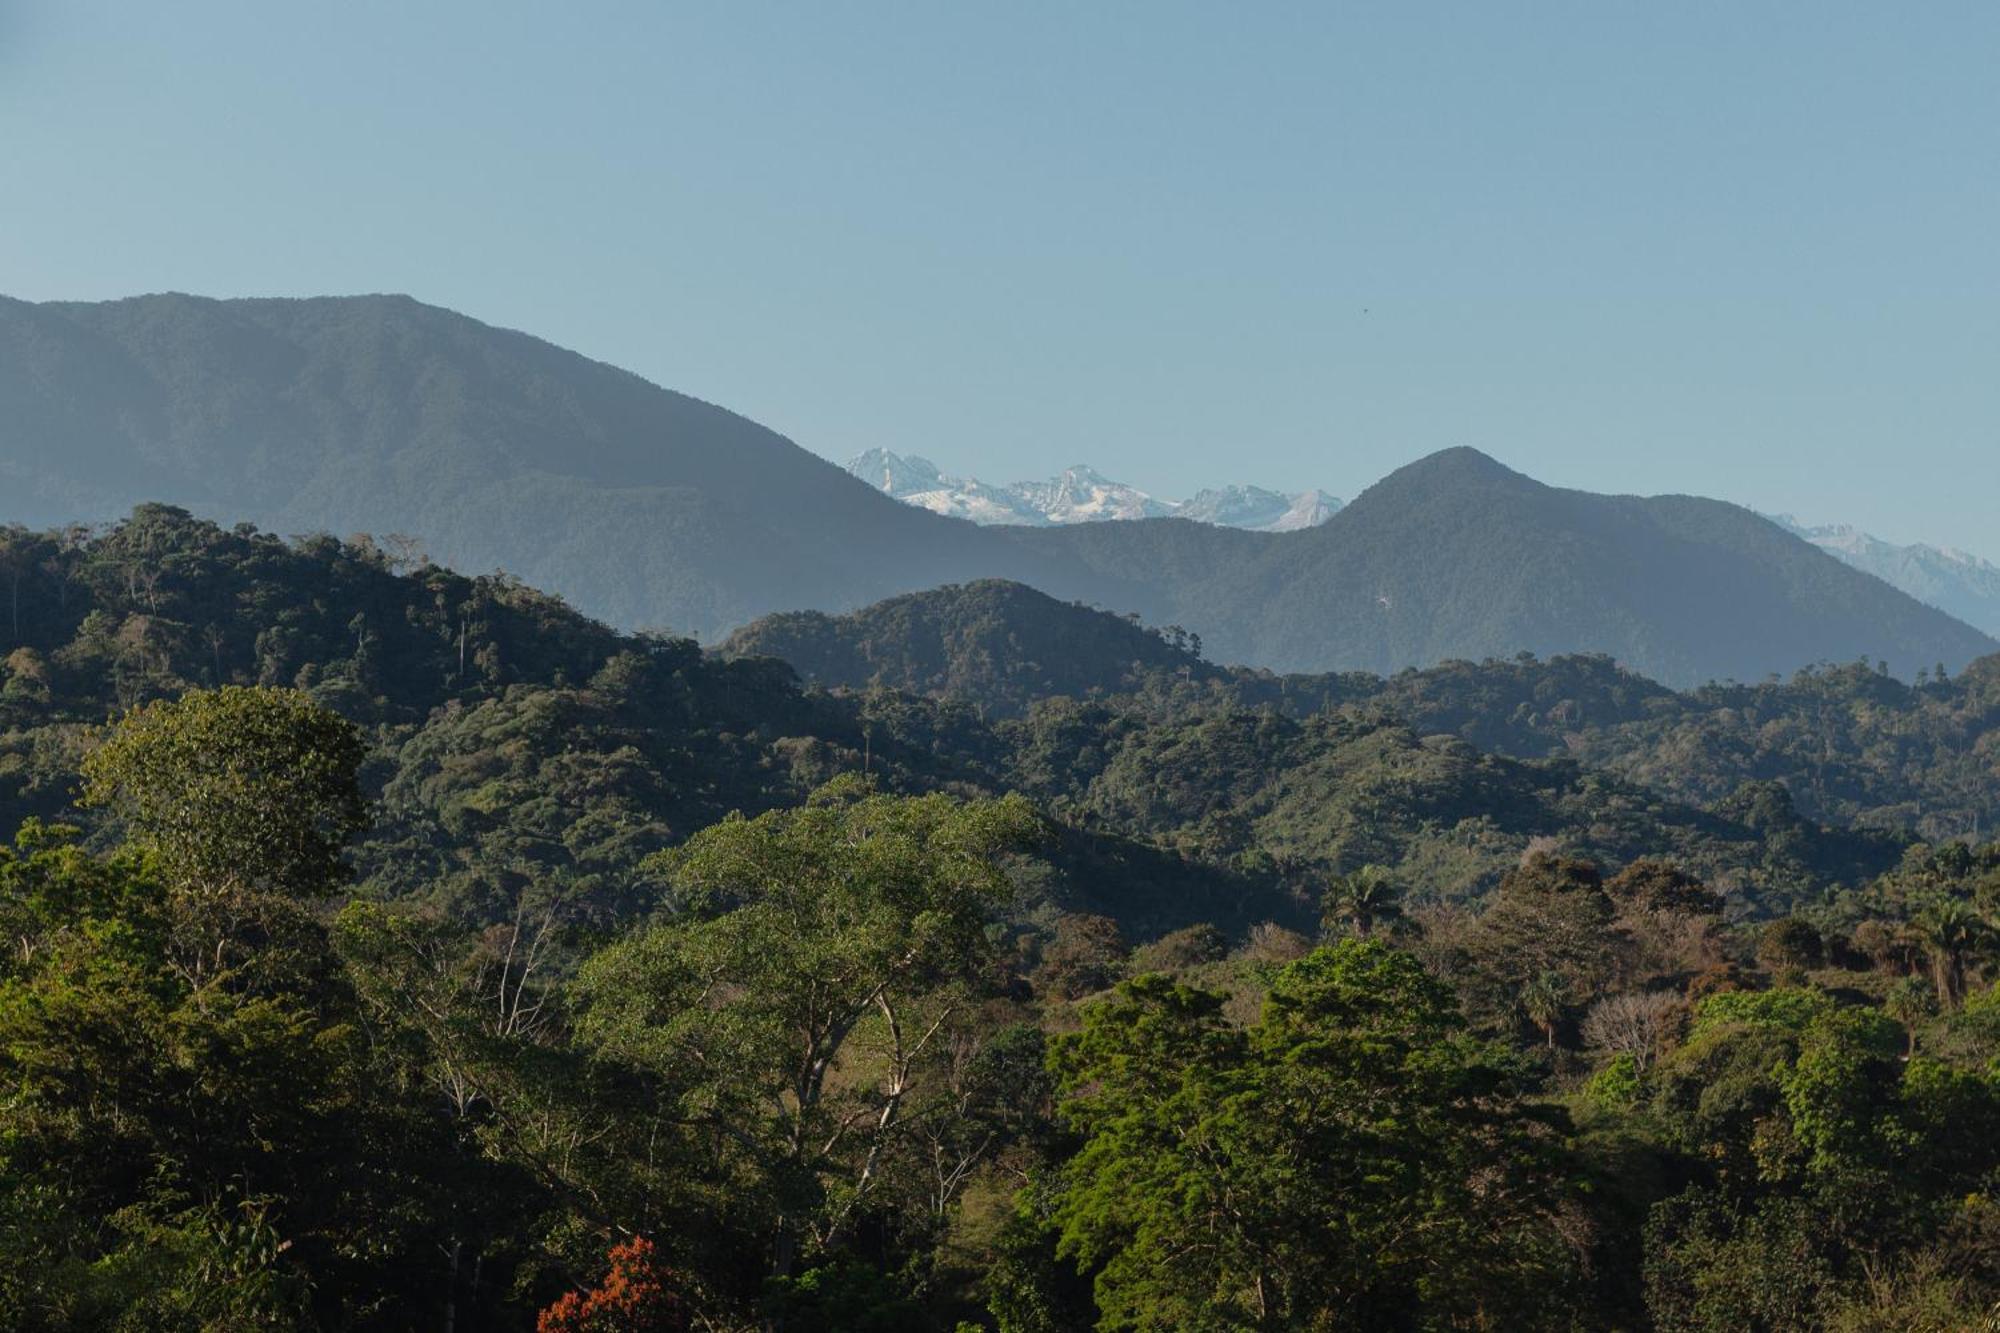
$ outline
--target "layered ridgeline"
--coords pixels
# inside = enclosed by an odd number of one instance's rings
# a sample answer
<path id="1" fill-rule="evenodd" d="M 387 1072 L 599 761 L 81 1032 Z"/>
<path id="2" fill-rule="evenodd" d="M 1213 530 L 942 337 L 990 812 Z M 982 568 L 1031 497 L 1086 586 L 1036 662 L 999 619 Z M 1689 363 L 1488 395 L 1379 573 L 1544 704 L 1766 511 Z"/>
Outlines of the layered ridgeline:
<path id="1" fill-rule="evenodd" d="M 1676 696 L 1601 663 L 1512 664 L 1466 680 L 1455 667 L 1388 680 L 1348 676 L 1292 681 L 1204 664 L 1186 632 L 1156 631 L 1004 583 L 942 590 L 850 618 L 786 617 L 741 636 L 728 657 L 680 640 L 621 635 L 518 583 L 399 563 L 379 547 L 321 539 L 292 543 L 154 506 L 81 543 L 61 533 L 0 532 L 8 601 L 0 607 L 0 829 L 29 817 L 90 818 L 69 808 L 87 728 L 127 705 L 217 684 L 293 685 L 369 728 L 377 818 L 354 855 L 371 895 L 425 900 L 460 918 L 505 919 L 524 896 L 553 895 L 590 920 L 611 921 L 651 900 L 646 857 L 729 813 L 791 806 L 829 778 L 860 772 L 893 791 L 1024 792 L 1050 815 L 1053 842 L 1020 887 L 1027 928 L 1053 909 L 1111 912 L 1133 939 L 1201 920 L 1232 927 L 1311 916 L 1314 882 L 1368 862 L 1395 868 L 1414 891 L 1445 902 L 1477 899 L 1532 847 L 1553 847 L 1615 865 L 1658 853 L 1677 856 L 1758 916 L 1893 865 L 1913 818 L 1880 833 L 1851 833 L 1803 808 L 1811 782 L 1736 766 L 1733 743 L 1713 753 L 1666 732 L 1605 757 L 1650 760 L 1642 779 L 1578 765 L 1560 739 L 1592 717 L 1660 720 L 1677 716 Z M 1900 747 L 1911 768 L 1968 773 L 1992 755 L 1974 711 L 1995 692 L 1953 682 L 1961 724 Z M 1819 767 L 1865 764 L 1868 741 L 1817 729 Z M 845 694 L 802 686 L 773 650 L 792 652 L 815 682 L 869 685 Z"/>
<path id="2" fill-rule="evenodd" d="M 1455 658 L 1598 651 L 1671 685 L 1787 672 L 1818 660 L 1882 659 L 1903 678 L 1941 663 L 1952 672 L 1996 646 L 1991 639 L 1857 571 L 1748 511 L 1711 501 L 1596 496 L 1544 487 L 1466 449 L 1406 467 L 1309 531 L 1258 534 L 1175 518 L 1030 529 L 985 528 L 902 504 L 751 421 L 528 337 L 397 297 L 230 301 L 162 296 L 93 304 L 0 304 L 0 522 L 105 521 L 148 499 L 285 531 L 408 533 L 438 560 L 464 570 L 506 569 L 620 626 L 665 626 L 710 640 L 769 611 L 839 611 L 946 582 L 1002 576 L 1069 599 L 1187 627 L 1220 659 L 1285 670 L 1394 669 Z"/>
<path id="3" fill-rule="evenodd" d="M 114 519 L 142 501 L 169 502 L 224 521 L 248 520 L 278 532 L 410 534 L 438 561 L 470 573 L 502 568 L 611 622 L 712 636 L 766 611 L 795 606 L 849 606 L 938 581 L 996 572 L 1039 580 L 1043 568 L 998 536 L 894 502 L 761 425 L 536 339 L 399 297 L 219 301 L 165 294 L 100 304 L 32 304 L 0 300 L 0 520 L 38 525 Z"/>
<path id="4" fill-rule="evenodd" d="M 156 504 L 90 536 L 0 528 L 0 846 L 29 818 L 97 824 L 72 804 L 91 730 L 131 706 L 223 685 L 294 687 L 366 728 L 374 821 L 352 852 L 365 896 L 423 902 L 454 919 L 488 923 L 548 912 L 598 927 L 647 910 L 658 892 L 646 858 L 729 814 L 795 806 L 823 782 L 859 774 L 893 792 L 1001 792 L 1025 785 L 1011 774 L 1014 745 L 959 706 L 897 696 L 854 700 L 806 690 L 783 662 L 722 660 L 684 639 L 620 634 L 512 578 L 463 576 L 433 564 L 403 561 L 380 546 L 321 537 L 287 541 L 244 525 L 230 530 Z M 1204 920 L 1240 928 L 1301 911 L 1272 875 L 1186 857 L 1114 831 L 1056 824 L 1018 886 L 1014 909 L 1026 925 L 1057 911 L 1113 912 L 1136 938 Z M 1062 766 L 1040 765 L 1050 793 L 1076 781 Z"/>
<path id="5" fill-rule="evenodd" d="M 1957 675 L 1925 673 L 1908 685 L 1865 663 L 1820 666 L 1784 679 L 1675 692 L 1600 655 L 1455 661 L 1384 677 L 1362 672 L 1281 675 L 1204 661 L 1203 644 L 1176 627 L 1149 628 L 1002 581 L 987 581 L 899 597 L 845 616 L 792 612 L 765 618 L 731 636 L 718 651 L 728 658 L 782 657 L 815 685 L 856 692 L 892 689 L 975 706 L 991 717 L 1026 717 L 1079 697 L 1151 718 L 1248 710 L 1302 720 L 1335 712 L 1393 720 L 1419 737 L 1456 740 L 1496 754 L 1533 759 L 1574 758 L 1695 806 L 1714 806 L 1747 791 L 1779 791 L 1810 818 L 1919 833 L 1934 840 L 1981 837 L 2000 824 L 2000 657 L 1982 658 Z"/>
<path id="6" fill-rule="evenodd" d="M 2000 1296 L 1989 1253 L 2000 1128 L 1992 935 L 2000 850 L 1836 826 L 1804 815 L 1786 782 L 1732 782 L 1724 757 L 1668 733 L 1650 751 L 1660 782 L 1722 784 L 1705 808 L 1574 759 L 1493 754 L 1467 736 L 1547 750 L 1701 707 L 1598 659 L 1456 665 L 1394 678 L 1283 677 L 1203 666 L 1192 642 L 1001 583 L 938 591 L 849 618 L 799 618 L 743 636 L 811 651 L 814 674 L 866 670 L 859 690 L 803 689 L 785 665 L 607 629 L 511 579 L 466 577 L 368 542 L 288 541 L 150 505 L 101 533 L 0 531 L 0 955 L 1 1327 L 794 1329 L 1979 1327 Z M 1793 735 L 1827 781 L 1845 766 L 1992 764 L 1993 663 L 1912 688 L 1858 667 L 1755 690 L 1712 712 L 1725 750 Z"/>

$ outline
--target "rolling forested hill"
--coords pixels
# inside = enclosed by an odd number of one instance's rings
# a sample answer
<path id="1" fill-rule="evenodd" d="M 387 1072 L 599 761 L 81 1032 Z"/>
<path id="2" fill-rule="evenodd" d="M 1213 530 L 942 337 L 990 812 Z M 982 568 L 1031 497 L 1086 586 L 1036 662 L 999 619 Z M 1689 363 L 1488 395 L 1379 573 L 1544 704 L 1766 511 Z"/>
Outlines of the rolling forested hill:
<path id="1" fill-rule="evenodd" d="M 92 538 L 14 531 L 0 551 L 15 577 L 0 672 L 0 821 L 66 816 L 84 732 L 122 707 L 198 687 L 232 683 L 295 686 L 371 729 L 380 819 L 356 853 L 371 886 L 390 897 L 421 896 L 482 920 L 504 914 L 526 885 L 559 886 L 587 916 L 614 917 L 644 897 L 643 858 L 732 811 L 785 807 L 839 773 L 859 771 L 898 789 L 1028 793 L 1058 821 L 1072 855 L 1151 870 L 1058 881 L 1054 899 L 1116 901 L 1135 932 L 1198 920 L 1288 917 L 1313 879 L 1371 862 L 1403 868 L 1423 892 L 1447 901 L 1476 898 L 1533 844 L 1618 863 L 1659 851 L 1682 856 L 1753 915 L 1882 870 L 1920 819 L 1896 817 L 1895 789 L 1858 736 L 1836 782 L 1775 741 L 1757 763 L 1731 745 L 1689 746 L 1679 732 L 1738 715 L 1625 674 L 1598 659 L 1447 668 L 1398 676 L 1281 677 L 1204 663 L 1183 631 L 1158 632 L 1001 583 L 942 589 L 843 619 L 778 617 L 715 656 L 684 640 L 622 635 L 521 584 L 400 561 L 377 546 L 228 530 L 155 505 Z M 1974 774 L 1991 759 L 1978 731 L 1926 731 L 1924 772 Z M 1971 677 L 1919 692 L 1882 680 L 1878 692 L 1928 702 L 1981 699 Z M 820 688 L 805 688 L 773 649 L 795 650 Z M 1840 826 L 1864 812 L 1879 831 L 1856 835 Z"/>
<path id="2" fill-rule="evenodd" d="M 1018 713 L 1036 698 L 1125 692 L 1144 676 L 1159 672 L 1182 672 L 1205 679 L 1221 674 L 1201 658 L 1201 640 L 1180 629 L 1166 636 L 1127 618 L 1060 601 L 1008 580 L 988 580 L 893 598 L 838 617 L 819 612 L 793 612 L 764 617 L 731 635 L 717 649 L 724 658 L 773 657 L 789 663 L 805 681 L 852 689 L 878 687 L 969 701 L 993 714 Z"/>
<path id="3" fill-rule="evenodd" d="M 1254 708 L 1301 719 L 1332 711 L 1392 719 L 1421 736 L 1448 736 L 1486 751 L 1522 758 L 1580 760 L 1699 807 L 1723 800 L 1746 784 L 1780 783 L 1811 817 L 1946 838 L 1976 837 L 2000 824 L 2000 653 L 1975 660 L 1963 672 L 1925 671 L 1914 685 L 1896 679 L 1878 663 L 1821 663 L 1783 678 L 1676 691 L 1597 654 L 1457 660 L 1386 676 L 1355 672 L 1286 675 L 1210 663 L 1179 630 L 1158 631 L 1005 584 L 983 583 L 896 598 L 847 616 L 786 615 L 767 618 L 737 633 L 719 650 L 726 656 L 762 654 L 794 661 L 809 680 L 850 691 L 885 686 L 973 704 L 997 715 L 1031 713 L 1038 702 L 1064 696 L 1119 697 L 1119 707 L 1155 716 Z"/>
<path id="4" fill-rule="evenodd" d="M 399 297 L 216 301 L 169 294 L 98 304 L 0 302 L 0 519 L 38 526 L 110 520 L 139 502 L 168 501 L 221 521 L 248 520 L 278 532 L 404 533 L 443 564 L 466 571 L 503 569 L 615 625 L 664 627 L 711 641 L 765 613 L 806 609 L 837 613 L 948 582 L 994 577 L 1199 634 L 1215 658 L 1276 669 L 1392 671 L 1457 658 L 1596 651 L 1676 687 L 1790 671 L 1817 661 L 1884 660 L 1905 680 L 1942 662 L 1952 672 L 1995 648 L 1993 640 L 1853 569 L 1748 511 L 1704 499 L 1600 497 L 1542 486 L 1471 450 L 1451 450 L 1396 472 L 1319 527 L 1295 533 L 1250 533 L 1173 519 L 1034 530 L 990 530 L 902 505 L 752 421 L 531 338 Z"/>

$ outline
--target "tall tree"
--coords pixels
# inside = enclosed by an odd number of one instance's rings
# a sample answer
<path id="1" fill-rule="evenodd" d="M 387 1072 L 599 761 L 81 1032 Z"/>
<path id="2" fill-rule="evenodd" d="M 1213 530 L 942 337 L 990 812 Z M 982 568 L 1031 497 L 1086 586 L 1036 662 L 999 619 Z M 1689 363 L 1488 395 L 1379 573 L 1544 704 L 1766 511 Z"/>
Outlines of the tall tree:
<path id="1" fill-rule="evenodd" d="M 1539 853 L 1504 876 L 1467 942 L 1471 965 L 1470 990 L 1483 1017 L 1512 1023 L 1514 1013 L 1532 1003 L 1529 1019 L 1552 1041 L 1555 1020 L 1571 998 L 1597 994 L 1616 973 L 1624 942 L 1612 929 L 1613 905 L 1593 864 Z"/>
<path id="2" fill-rule="evenodd" d="M 932 1053 L 971 1017 L 963 992 L 980 974 L 987 911 L 1007 892 L 1002 857 L 1038 835 L 1038 823 L 1025 802 L 886 797 L 850 778 L 820 789 L 806 807 L 713 825 L 659 861 L 675 909 L 666 920 L 609 947 L 588 962 L 578 981 L 580 1035 L 600 1056 L 625 1062 L 658 1078 L 687 1123 L 709 1133 L 738 1190 L 767 1200 L 766 1269 L 779 1280 L 843 1243 L 870 1204 Z"/>
<path id="3" fill-rule="evenodd" d="M 1222 998 L 1151 974 L 1122 985 L 1116 998 L 1087 1008 L 1081 1032 L 1058 1039 L 1053 1056 L 1063 1095 L 1059 1114 L 1083 1145 L 1059 1173 L 1051 1219 L 1063 1254 L 1094 1276 L 1102 1329 L 1504 1326 L 1541 1317 L 1562 1301 L 1573 1262 L 1555 1230 L 1554 1118 L 1525 1105 L 1526 1074 L 1510 1052 L 1468 1037 L 1450 994 L 1410 956 L 1373 941 L 1344 940 L 1278 972 L 1258 1024 L 1245 1033 L 1222 1020 Z"/>
<path id="4" fill-rule="evenodd" d="M 1323 930 L 1338 925 L 1348 927 L 1360 938 L 1369 938 L 1378 925 L 1394 923 L 1402 917 L 1401 892 L 1387 868 L 1370 863 L 1332 880 L 1321 899 Z"/>
<path id="5" fill-rule="evenodd" d="M 1956 1009 L 1965 998 L 1967 966 L 1991 941 L 1993 932 L 1987 922 L 1967 900 L 1940 892 L 1931 896 L 1912 919 L 1911 925 L 1930 965 L 1939 1005 L 1946 1010 Z"/>
<path id="6" fill-rule="evenodd" d="M 84 760 L 85 802 L 109 808 L 122 819 L 131 840 L 151 851 L 170 885 L 180 891 L 219 894 L 246 890 L 309 898 L 326 894 L 346 878 L 340 849 L 366 825 L 367 808 L 355 777 L 365 752 L 356 728 L 297 690 L 227 686 L 133 708 Z"/>

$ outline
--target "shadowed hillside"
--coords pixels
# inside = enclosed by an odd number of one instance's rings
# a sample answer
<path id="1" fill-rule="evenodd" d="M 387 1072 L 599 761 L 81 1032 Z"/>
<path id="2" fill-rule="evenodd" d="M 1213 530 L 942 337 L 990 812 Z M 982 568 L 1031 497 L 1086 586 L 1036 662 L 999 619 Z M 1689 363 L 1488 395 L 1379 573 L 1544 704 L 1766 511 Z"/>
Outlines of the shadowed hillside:
<path id="1" fill-rule="evenodd" d="M 1905 679 L 1942 661 L 1953 672 L 1998 646 L 1987 636 L 1855 570 L 1744 508 L 1700 498 L 1602 496 L 1544 486 L 1471 449 L 1453 449 L 1394 472 L 1317 529 L 1259 542 L 1206 541 L 1201 558 L 1176 567 L 1163 529 L 1120 539 L 1124 530 L 1031 532 L 1020 538 L 1076 553 L 1097 573 L 1135 581 L 1158 568 L 1150 615 L 1198 628 L 1216 657 L 1282 670 L 1356 669 L 1383 672 L 1455 658 L 1600 652 L 1669 685 L 1686 686 L 1717 678 L 1752 679 L 1822 661 L 1885 660 Z"/>
<path id="2" fill-rule="evenodd" d="M 435 559 L 470 572 L 503 568 L 613 622 L 715 635 L 768 610 L 800 605 L 838 607 L 994 570 L 1048 580 L 1035 558 L 979 528 L 900 505 L 757 423 L 530 337 L 397 296 L 221 301 L 169 294 L 100 304 L 0 303 L 0 519 L 34 524 L 111 520 L 142 501 L 168 501 L 229 522 L 245 518 L 277 530 L 415 534 Z"/>
<path id="3" fill-rule="evenodd" d="M 1020 712 L 1034 699 L 1063 695 L 1080 696 L 1131 689 L 1149 672 L 1179 672 L 1202 680 L 1222 674 L 1199 657 L 1201 642 L 1182 631 L 1156 632 L 1127 619 L 1055 600 L 1020 584 L 989 580 L 898 597 L 837 618 L 818 612 L 794 612 L 765 617 L 730 636 L 719 649 L 727 657 L 769 656 L 789 662 L 806 681 L 850 688 L 880 686 L 908 692 L 977 701 L 991 713 Z"/>

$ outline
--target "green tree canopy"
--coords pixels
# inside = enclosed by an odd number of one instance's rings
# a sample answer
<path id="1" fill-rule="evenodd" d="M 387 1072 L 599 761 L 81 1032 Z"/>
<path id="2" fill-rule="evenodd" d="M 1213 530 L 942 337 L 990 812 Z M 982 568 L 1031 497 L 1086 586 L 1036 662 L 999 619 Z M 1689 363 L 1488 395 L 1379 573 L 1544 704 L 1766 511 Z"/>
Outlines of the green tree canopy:
<path id="1" fill-rule="evenodd" d="M 971 1017 L 961 991 L 979 978 L 988 913 L 1007 892 L 1004 857 L 1037 837 L 1040 824 L 1025 802 L 888 797 L 851 778 L 822 788 L 804 808 L 723 821 L 661 858 L 658 869 L 670 888 L 660 921 L 592 957 L 578 980 L 580 1037 L 594 1050 L 656 1077 L 686 1123 L 709 1135 L 734 1199 L 760 1198 L 769 1211 L 764 1237 L 771 1273 L 785 1278 L 809 1255 L 835 1247 L 876 1192 L 903 1122 L 947 1037 Z"/>
<path id="2" fill-rule="evenodd" d="M 1057 1176 L 1051 1218 L 1062 1254 L 1095 1276 L 1101 1329 L 1492 1326 L 1534 1317 L 1561 1301 L 1572 1262 L 1553 1230 L 1555 1119 L 1526 1105 L 1524 1067 L 1500 1047 L 1466 1036 L 1451 995 L 1410 956 L 1377 942 L 1344 939 L 1279 971 L 1258 1024 L 1245 1032 L 1223 1020 L 1223 997 L 1150 975 L 1123 984 L 1115 997 L 1088 1007 L 1081 1031 L 1059 1039 L 1052 1056 L 1063 1096 L 1059 1116 L 1083 1144 Z"/>
<path id="3" fill-rule="evenodd" d="M 169 885 L 184 892 L 252 891 L 302 897 L 323 895 L 345 879 L 340 849 L 366 825 L 367 809 L 355 777 L 366 752 L 356 728 L 298 691 L 226 685 L 131 709 L 84 761 L 86 802 L 114 810 L 134 842 L 152 852 Z"/>

